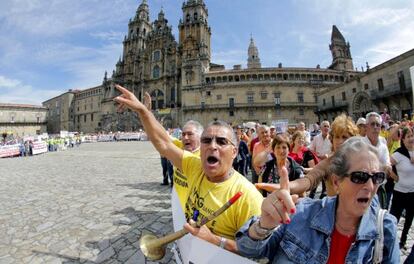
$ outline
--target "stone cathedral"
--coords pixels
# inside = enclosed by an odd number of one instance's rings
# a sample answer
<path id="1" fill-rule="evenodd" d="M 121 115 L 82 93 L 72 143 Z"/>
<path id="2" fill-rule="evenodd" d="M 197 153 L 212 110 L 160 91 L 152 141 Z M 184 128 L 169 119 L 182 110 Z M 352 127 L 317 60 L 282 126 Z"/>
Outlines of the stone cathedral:
<path id="1" fill-rule="evenodd" d="M 137 119 L 134 113 L 117 114 L 112 99 L 116 94 L 113 83 L 118 83 L 136 94 L 140 100 L 146 91 L 151 95 L 154 114 L 167 126 L 177 126 L 189 119 L 195 119 L 205 124 L 215 119 L 221 119 L 233 124 L 252 121 L 270 124 L 271 120 L 288 119 L 294 123 L 301 121 L 308 123 L 318 121 L 315 112 L 318 94 L 323 89 L 340 84 L 357 74 L 354 70 L 349 45 L 337 28 L 333 26 L 331 43 L 329 47 L 332 53 L 332 65 L 324 69 L 318 65 L 314 68 L 286 68 L 281 65 L 262 69 L 258 50 L 252 37 L 247 50 L 247 68 L 235 64 L 232 69 L 227 69 L 222 65 L 214 64 L 211 60 L 211 43 L 212 31 L 208 23 L 208 9 L 203 0 L 188 0 L 182 4 L 182 17 L 178 23 L 179 34 L 177 43 L 163 9 L 159 12 L 156 21 L 150 22 L 150 11 L 147 1 L 143 0 L 137 10 L 134 18 L 130 19 L 128 26 L 128 32 L 123 41 L 123 52 L 110 79 L 105 75 L 102 87 L 102 105 L 101 126 L 102 130 L 131 130 L 136 128 Z"/>
<path id="2" fill-rule="evenodd" d="M 218 118 L 234 125 L 252 121 L 268 124 L 276 120 L 288 120 L 291 125 L 303 121 L 308 125 L 325 118 L 331 118 L 325 113 L 346 112 L 351 115 L 353 110 L 349 99 L 353 94 L 342 94 L 342 100 L 335 94 L 338 87 L 344 87 L 348 84 L 358 87 L 363 85 L 358 84 L 368 72 L 354 70 L 349 43 L 334 24 L 332 28 L 331 39 L 327 41 L 327 48 L 331 50 L 332 64 L 324 68 L 317 64 L 314 68 L 296 67 L 287 67 L 279 63 L 273 67 L 262 67 L 259 50 L 253 38 L 246 45 L 246 65 L 236 64 L 230 69 L 212 62 L 211 53 L 211 39 L 214 35 L 208 21 L 209 12 L 204 0 L 187 0 L 182 3 L 182 16 L 178 23 L 178 41 L 174 36 L 166 15 L 161 9 L 155 21 L 150 21 L 150 9 L 146 0 L 142 0 L 134 17 L 129 20 L 127 32 L 123 40 L 123 51 L 111 76 L 105 73 L 102 85 L 79 91 L 70 91 L 43 103 L 49 109 L 48 130 L 59 130 L 81 131 L 86 133 L 104 131 L 133 131 L 141 127 L 135 113 L 131 112 L 117 113 L 113 98 L 119 94 L 114 87 L 115 82 L 132 91 L 140 100 L 147 91 L 151 95 L 153 112 L 165 127 L 176 127 L 191 119 L 197 120 L 205 125 Z M 53 113 L 63 112 L 62 100 L 69 109 L 65 114 L 53 119 Z M 369 110 L 378 110 L 382 105 L 371 104 Z M 60 123 L 54 126 L 53 120 Z M 64 101 L 61 96 L 66 96 Z"/>

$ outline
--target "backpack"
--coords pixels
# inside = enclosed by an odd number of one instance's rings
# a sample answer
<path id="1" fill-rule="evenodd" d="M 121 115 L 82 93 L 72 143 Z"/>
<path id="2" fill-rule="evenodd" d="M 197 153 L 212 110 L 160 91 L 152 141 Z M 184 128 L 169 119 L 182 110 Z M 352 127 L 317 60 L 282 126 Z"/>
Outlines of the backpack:
<path id="1" fill-rule="evenodd" d="M 373 263 L 377 264 L 382 262 L 383 257 L 384 237 L 384 226 L 383 228 L 384 222 L 384 218 L 386 211 L 385 209 L 379 209 L 377 215 L 377 228 L 379 235 L 379 237 L 375 240 L 374 251 Z"/>

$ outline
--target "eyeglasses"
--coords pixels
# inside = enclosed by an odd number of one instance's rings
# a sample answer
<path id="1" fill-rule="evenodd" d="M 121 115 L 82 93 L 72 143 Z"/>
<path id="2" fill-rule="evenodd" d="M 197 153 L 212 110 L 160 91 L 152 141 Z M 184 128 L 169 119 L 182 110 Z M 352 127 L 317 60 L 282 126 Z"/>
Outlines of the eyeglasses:
<path id="1" fill-rule="evenodd" d="M 364 184 L 371 178 L 374 184 L 381 184 L 385 180 L 386 174 L 383 172 L 376 172 L 372 174 L 370 174 L 366 172 L 359 171 L 355 171 L 345 176 L 350 176 L 350 180 L 354 183 L 357 184 Z"/>
<path id="2" fill-rule="evenodd" d="M 203 144 L 211 144 L 215 139 L 216 144 L 217 144 L 222 147 L 225 146 L 229 145 L 233 145 L 234 146 L 233 142 L 225 137 L 218 137 L 216 136 L 210 137 L 204 136 L 206 137 L 201 137 L 200 142 Z"/>
<path id="3" fill-rule="evenodd" d="M 368 124 L 372 127 L 381 127 L 381 124 L 377 122 L 372 122 Z"/>
<path id="4" fill-rule="evenodd" d="M 191 137 L 195 134 L 192 132 L 182 132 L 182 137 L 189 136 L 187 137 Z"/>

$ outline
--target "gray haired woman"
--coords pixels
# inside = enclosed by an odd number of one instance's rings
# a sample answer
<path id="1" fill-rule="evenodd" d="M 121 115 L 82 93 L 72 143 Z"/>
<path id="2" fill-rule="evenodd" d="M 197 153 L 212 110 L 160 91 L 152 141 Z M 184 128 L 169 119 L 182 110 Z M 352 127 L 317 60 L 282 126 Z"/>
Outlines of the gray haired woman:
<path id="1" fill-rule="evenodd" d="M 332 158 L 330 168 L 333 173 L 333 183 L 338 195 L 331 197 L 326 197 L 321 200 L 303 199 L 295 206 L 296 196 L 291 196 L 288 189 L 287 171 L 279 171 L 283 177 L 282 188 L 269 195 L 263 202 L 261 210 L 261 218 L 250 218 L 236 235 L 237 243 L 240 254 L 249 257 L 260 258 L 267 257 L 271 263 L 372 263 L 374 259 L 374 246 L 380 230 L 377 229 L 377 213 L 380 208 L 377 199 L 374 199 L 378 186 L 385 180 L 385 174 L 381 169 L 376 149 L 363 141 L 361 137 L 354 137 L 347 140 L 336 152 Z M 384 240 L 382 254 L 382 263 L 400 263 L 400 253 L 396 237 L 397 233 L 396 218 L 386 212 L 383 222 L 383 228 Z"/>

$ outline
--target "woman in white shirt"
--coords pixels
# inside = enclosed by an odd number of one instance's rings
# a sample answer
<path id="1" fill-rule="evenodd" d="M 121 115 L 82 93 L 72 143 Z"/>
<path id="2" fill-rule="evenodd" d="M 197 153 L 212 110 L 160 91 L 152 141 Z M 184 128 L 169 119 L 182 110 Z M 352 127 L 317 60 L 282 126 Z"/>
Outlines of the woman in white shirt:
<path id="1" fill-rule="evenodd" d="M 412 223 L 414 214 L 414 203 L 413 205 L 414 197 L 414 136 L 413 129 L 409 127 L 404 127 L 402 130 L 401 147 L 394 152 L 391 157 L 391 161 L 392 165 L 395 165 L 398 176 L 398 180 L 395 185 L 390 213 L 392 214 L 399 220 L 404 209 L 406 210 L 406 214 L 404 226 L 400 240 L 400 248 L 405 248 L 405 244 L 407 239 L 407 235 Z"/>

